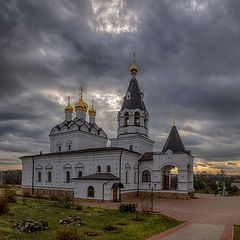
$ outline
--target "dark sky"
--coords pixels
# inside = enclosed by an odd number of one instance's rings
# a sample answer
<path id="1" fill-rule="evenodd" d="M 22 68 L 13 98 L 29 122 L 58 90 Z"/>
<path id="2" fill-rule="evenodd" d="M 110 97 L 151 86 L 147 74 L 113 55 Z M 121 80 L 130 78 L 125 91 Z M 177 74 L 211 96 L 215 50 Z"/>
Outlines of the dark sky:
<path id="1" fill-rule="evenodd" d="M 0 169 L 19 168 L 21 163 L 18 157 L 22 155 L 49 151 L 48 133 L 53 126 L 63 121 L 67 95 L 70 95 L 74 104 L 77 100 L 79 86 L 85 89 L 84 99 L 89 105 L 94 98 L 97 111 L 97 123 L 104 128 L 110 138 L 115 136 L 117 127 L 116 116 L 130 79 L 129 69 L 132 63 L 132 52 L 136 51 L 136 64 L 139 69 L 138 79 L 140 87 L 145 96 L 144 100 L 150 115 L 150 136 L 156 141 L 155 150 L 160 151 L 171 128 L 174 117 L 186 148 L 191 149 L 195 159 L 195 170 L 217 171 L 221 168 L 230 173 L 240 173 L 240 17 L 240 0 L 157 0 L 153 1 L 129 0 L 102 1 L 98 0 L 85 1 L 57 0 L 34 1 L 24 0 L 19 1 L 3 0 L 0 3 L 0 149 Z"/>

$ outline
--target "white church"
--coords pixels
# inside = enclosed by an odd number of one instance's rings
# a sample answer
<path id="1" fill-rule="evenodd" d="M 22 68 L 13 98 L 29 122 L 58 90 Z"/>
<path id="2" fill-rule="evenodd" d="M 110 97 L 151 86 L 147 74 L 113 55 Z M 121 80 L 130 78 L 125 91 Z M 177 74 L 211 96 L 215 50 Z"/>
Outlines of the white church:
<path id="1" fill-rule="evenodd" d="M 99 201 L 118 201 L 131 199 L 152 194 L 154 198 L 169 198 L 186 199 L 193 195 L 193 157 L 190 150 L 186 150 L 174 123 L 162 151 L 153 151 L 154 141 L 149 138 L 148 128 L 149 114 L 145 106 L 143 99 L 143 94 L 140 89 L 136 77 L 138 70 L 135 64 L 135 55 L 134 57 L 133 64 L 130 69 L 131 79 L 120 110 L 117 115 L 118 123 L 117 138 L 108 139 L 107 135 L 103 129 L 96 124 L 96 111 L 93 106 L 88 110 L 88 105 L 84 102 L 81 90 L 79 101 L 74 105 L 76 114 L 73 118 L 73 108 L 70 104 L 70 98 L 68 98 L 68 104 L 65 108 L 65 120 L 61 123 L 56 125 L 50 132 L 50 153 L 27 156 L 21 157 L 22 163 L 22 192 L 27 191 L 32 194 L 41 194 L 46 197 L 50 197 L 53 194 L 71 194 L 76 200 Z M 111 145 L 106 143 L 110 141 Z"/>

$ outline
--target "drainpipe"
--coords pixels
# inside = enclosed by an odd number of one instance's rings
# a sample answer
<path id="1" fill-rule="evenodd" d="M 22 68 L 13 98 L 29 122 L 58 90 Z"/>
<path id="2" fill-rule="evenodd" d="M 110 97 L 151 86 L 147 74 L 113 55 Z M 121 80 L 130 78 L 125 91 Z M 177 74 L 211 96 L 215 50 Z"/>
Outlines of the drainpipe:
<path id="1" fill-rule="evenodd" d="M 122 155 L 123 149 L 121 149 L 119 161 L 119 183 L 121 183 L 121 173 L 122 159 Z M 119 188 L 119 201 L 121 201 L 121 188 Z"/>
<path id="2" fill-rule="evenodd" d="M 104 202 L 104 188 L 105 184 L 109 183 L 110 181 L 109 179 L 107 182 L 103 183 L 102 196 L 102 202 Z"/>
<path id="3" fill-rule="evenodd" d="M 137 198 L 139 198 L 139 169 L 140 165 L 142 162 L 143 161 L 139 161 L 138 164 L 138 176 L 137 189 Z"/>
<path id="4" fill-rule="evenodd" d="M 32 196 L 34 193 L 34 162 L 35 164 L 34 159 L 32 156 Z"/>

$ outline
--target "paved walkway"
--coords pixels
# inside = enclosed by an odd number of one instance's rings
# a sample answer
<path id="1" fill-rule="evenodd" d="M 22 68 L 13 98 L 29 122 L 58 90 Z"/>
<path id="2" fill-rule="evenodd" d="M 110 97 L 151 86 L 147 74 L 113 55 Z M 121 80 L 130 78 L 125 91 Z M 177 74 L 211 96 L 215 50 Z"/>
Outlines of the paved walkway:
<path id="1" fill-rule="evenodd" d="M 232 226 L 218 225 L 211 224 L 189 223 L 185 223 L 183 224 L 178 226 L 165 232 L 150 238 L 147 240 L 200 240 L 232 240 Z"/>

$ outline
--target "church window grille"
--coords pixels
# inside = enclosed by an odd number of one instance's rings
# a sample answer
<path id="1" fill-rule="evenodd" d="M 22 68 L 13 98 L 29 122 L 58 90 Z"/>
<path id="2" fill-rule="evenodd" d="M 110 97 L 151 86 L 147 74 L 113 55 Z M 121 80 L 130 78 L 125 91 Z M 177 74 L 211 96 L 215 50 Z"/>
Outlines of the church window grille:
<path id="1" fill-rule="evenodd" d="M 110 172 L 110 167 L 111 166 L 107 165 L 106 170 L 108 172 Z"/>
<path id="2" fill-rule="evenodd" d="M 129 124 L 129 113 L 127 112 L 124 114 L 125 118 L 125 126 L 128 126 Z"/>
<path id="3" fill-rule="evenodd" d="M 41 172 L 39 170 L 38 175 L 38 182 L 41 182 Z"/>
<path id="4" fill-rule="evenodd" d="M 151 182 L 151 174 L 149 170 L 144 170 L 142 173 L 142 182 Z"/>
<path id="5" fill-rule="evenodd" d="M 94 188 L 91 186 L 89 186 L 88 189 L 88 197 L 92 197 L 93 199 L 94 195 Z"/>
<path id="6" fill-rule="evenodd" d="M 66 183 L 69 183 L 70 181 L 70 172 L 68 171 L 66 171 Z"/>
<path id="7" fill-rule="evenodd" d="M 134 116 L 134 124 L 135 126 L 139 126 L 140 124 L 140 116 L 139 112 L 136 112 Z"/>
<path id="8" fill-rule="evenodd" d="M 101 170 L 101 166 L 97 166 L 97 172 L 99 172 L 100 174 Z"/>
<path id="9" fill-rule="evenodd" d="M 78 178 L 82 177 L 82 171 L 78 171 Z"/>
<path id="10" fill-rule="evenodd" d="M 125 183 L 128 184 L 129 182 L 129 172 L 127 170 L 125 177 Z"/>
<path id="11" fill-rule="evenodd" d="M 48 171 L 48 182 L 51 182 L 52 180 L 52 175 L 50 171 Z"/>
<path id="12" fill-rule="evenodd" d="M 133 148 L 133 145 L 130 145 L 130 149 L 132 152 Z"/>

